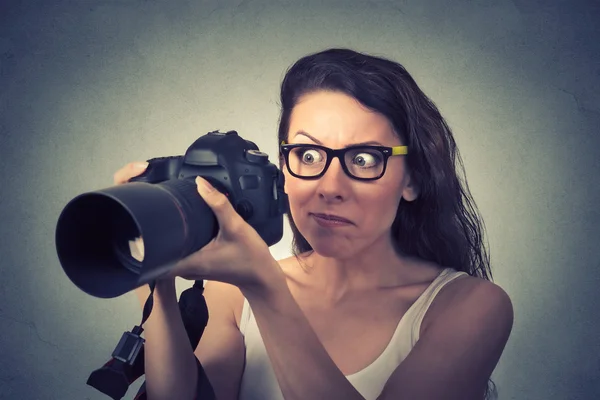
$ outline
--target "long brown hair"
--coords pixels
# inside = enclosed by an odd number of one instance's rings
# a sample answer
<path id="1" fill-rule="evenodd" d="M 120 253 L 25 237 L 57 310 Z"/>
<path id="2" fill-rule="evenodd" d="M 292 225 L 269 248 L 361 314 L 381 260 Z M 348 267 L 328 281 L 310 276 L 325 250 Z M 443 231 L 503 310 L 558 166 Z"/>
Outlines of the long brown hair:
<path id="1" fill-rule="evenodd" d="M 281 109 L 278 132 L 278 143 L 287 140 L 291 113 L 298 100 L 305 94 L 322 90 L 341 92 L 354 98 L 366 107 L 387 117 L 399 137 L 408 147 L 407 164 L 413 181 L 419 189 L 419 197 L 413 201 L 400 201 L 391 232 L 397 246 L 405 254 L 414 256 L 488 280 L 492 280 L 489 257 L 484 240 L 484 225 L 469 190 L 465 176 L 464 167 L 451 130 L 435 105 L 422 91 L 411 76 L 402 65 L 391 60 L 346 49 L 336 48 L 308 55 L 300 59 L 289 68 L 282 82 L 280 95 Z M 291 215 L 287 214 L 293 235 L 292 251 L 295 256 L 312 250 L 311 246 L 298 230 Z M 490 380 L 486 393 L 486 398 L 496 394 L 495 384 Z"/>

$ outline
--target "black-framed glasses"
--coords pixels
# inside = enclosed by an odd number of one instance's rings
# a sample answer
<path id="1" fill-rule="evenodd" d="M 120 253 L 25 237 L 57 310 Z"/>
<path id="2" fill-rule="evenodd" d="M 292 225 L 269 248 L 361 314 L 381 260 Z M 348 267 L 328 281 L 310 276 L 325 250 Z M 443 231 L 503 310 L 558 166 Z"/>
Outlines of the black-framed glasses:
<path id="1" fill-rule="evenodd" d="M 318 179 L 324 175 L 334 158 L 338 158 L 345 173 L 351 178 L 362 181 L 370 181 L 380 179 L 385 173 L 389 157 L 399 155 L 407 155 L 408 146 L 399 146 L 391 147 L 366 145 L 352 146 L 341 149 L 331 149 L 324 146 L 313 144 L 286 144 L 282 142 L 280 151 L 284 158 L 288 171 L 292 176 L 303 179 Z"/>

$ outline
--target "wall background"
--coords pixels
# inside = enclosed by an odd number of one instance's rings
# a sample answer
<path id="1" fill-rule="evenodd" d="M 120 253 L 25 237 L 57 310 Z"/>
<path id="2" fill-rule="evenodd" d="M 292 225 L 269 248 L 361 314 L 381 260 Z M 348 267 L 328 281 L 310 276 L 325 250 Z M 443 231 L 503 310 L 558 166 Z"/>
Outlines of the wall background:
<path id="1" fill-rule="evenodd" d="M 470 185 L 487 225 L 495 281 L 507 290 L 515 305 L 515 325 L 511 339 L 493 376 L 502 399 L 593 399 L 600 393 L 600 318 L 598 313 L 600 274 L 599 150 L 600 96 L 600 7 L 597 1 L 488 0 L 472 1 L 417 0 L 391 1 L 212 1 L 91 0 L 23 1 L 3 0 L 0 4 L 0 361 L 0 399 L 106 399 L 84 383 L 90 372 L 106 362 L 121 334 L 140 319 L 140 310 L 133 294 L 106 301 L 93 298 L 76 289 L 64 276 L 55 253 L 53 236 L 58 213 L 74 195 L 112 185 L 112 173 L 126 162 L 182 153 L 196 137 L 214 129 L 236 129 L 275 158 L 278 86 L 286 68 L 302 55 L 336 45 L 391 57 L 403 63 L 446 116 L 455 133 L 465 164 Z M 289 234 L 272 251 L 278 258 L 289 254 Z M 180 290 L 190 285 L 182 280 Z"/>

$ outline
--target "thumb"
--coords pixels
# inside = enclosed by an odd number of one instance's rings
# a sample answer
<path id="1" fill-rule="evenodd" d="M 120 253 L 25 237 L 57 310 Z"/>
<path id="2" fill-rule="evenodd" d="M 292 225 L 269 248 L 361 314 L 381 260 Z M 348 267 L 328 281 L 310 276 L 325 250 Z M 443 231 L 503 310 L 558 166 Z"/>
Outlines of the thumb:
<path id="1" fill-rule="evenodd" d="M 222 193 L 216 189 L 206 180 L 199 176 L 197 176 L 195 181 L 196 183 L 198 192 L 203 199 L 212 210 L 214 213 L 221 229 L 226 229 L 231 226 L 232 223 L 235 223 L 237 218 L 241 218 L 232 205 L 228 198 Z"/>

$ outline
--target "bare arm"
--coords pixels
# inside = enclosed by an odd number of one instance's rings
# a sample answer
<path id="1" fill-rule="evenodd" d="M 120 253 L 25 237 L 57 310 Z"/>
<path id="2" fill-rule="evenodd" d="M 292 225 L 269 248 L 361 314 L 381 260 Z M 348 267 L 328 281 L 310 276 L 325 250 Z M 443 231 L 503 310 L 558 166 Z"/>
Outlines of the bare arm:
<path id="1" fill-rule="evenodd" d="M 303 400 L 307 399 L 322 400 L 364 400 L 335 364 L 321 343 L 289 290 L 282 272 L 280 277 L 275 277 L 267 287 L 241 290 L 250 303 L 276 377 L 285 400 Z"/>
<path id="2" fill-rule="evenodd" d="M 150 316 L 143 326 L 144 330 L 145 373 L 147 398 L 151 400 L 170 399 L 194 399 L 197 379 L 197 369 L 193 351 L 185 330 L 178 305 L 174 279 L 158 280 L 154 292 L 153 307 Z M 150 292 L 148 286 L 137 288 L 136 293 L 143 306 Z"/>
<path id="3" fill-rule="evenodd" d="M 244 300 L 243 295 L 237 287 L 224 283 L 206 280 L 204 294 L 209 310 L 209 321 L 195 353 L 200 361 L 212 385 L 218 400 L 237 400 L 239 393 L 239 388 L 245 360 L 245 345 L 235 317 L 234 309 L 242 304 Z"/>
<path id="4" fill-rule="evenodd" d="M 204 295 L 209 311 L 209 321 L 194 355 L 193 350 L 184 327 L 177 299 L 174 279 L 158 280 L 154 293 L 153 310 L 144 325 L 146 394 L 149 400 L 172 399 L 193 399 L 195 394 L 197 379 L 196 355 L 199 359 L 219 400 L 236 399 L 244 358 L 244 346 L 233 316 L 233 304 L 241 304 L 243 298 L 238 288 L 216 282 L 206 282 Z M 144 162 L 135 162 L 128 164 L 117 171 L 112 178 L 115 184 L 122 184 L 143 172 L 148 164 Z M 130 241 L 130 250 L 133 257 L 141 261 L 144 256 L 143 240 Z M 149 286 L 143 286 L 134 290 L 143 308 L 150 292 Z"/>
<path id="5" fill-rule="evenodd" d="M 479 288 L 463 296 L 428 329 L 407 358 L 392 375 L 378 399 L 389 400 L 425 398 L 430 399 L 481 399 L 485 385 L 497 363 L 508 338 L 512 325 L 512 307 L 507 295 L 497 286 L 487 282 Z M 357 400 L 364 399 L 348 381 L 329 356 L 285 285 L 270 284 L 268 289 L 257 291 L 245 290 L 244 294 L 251 305 L 281 390 L 286 400 L 307 399 L 334 399 Z"/>
<path id="6" fill-rule="evenodd" d="M 449 302 L 426 329 L 415 346 L 403 362 L 394 372 L 386 384 L 379 400 L 405 398 L 481 400 L 488 381 L 500 358 L 511 332 L 513 320 L 512 304 L 508 296 L 501 288 L 490 282 L 473 280 L 465 280 L 446 293 L 440 293 L 440 303 Z"/>
<path id="7" fill-rule="evenodd" d="M 177 301 L 174 280 L 158 281 L 154 294 L 154 303 L 151 315 L 144 326 L 146 339 L 145 350 L 146 392 L 149 400 L 168 399 L 194 399 L 197 379 L 197 368 L 193 357 L 197 356 L 201 363 L 218 399 L 222 400 L 237 399 L 244 359 L 244 344 L 235 320 L 233 309 L 234 303 L 244 301 L 238 288 L 218 282 L 206 282 L 204 294 L 209 311 L 209 321 L 194 355 L 183 325 Z M 140 303 L 144 304 L 149 294 L 149 287 L 145 286 L 136 290 Z"/>

